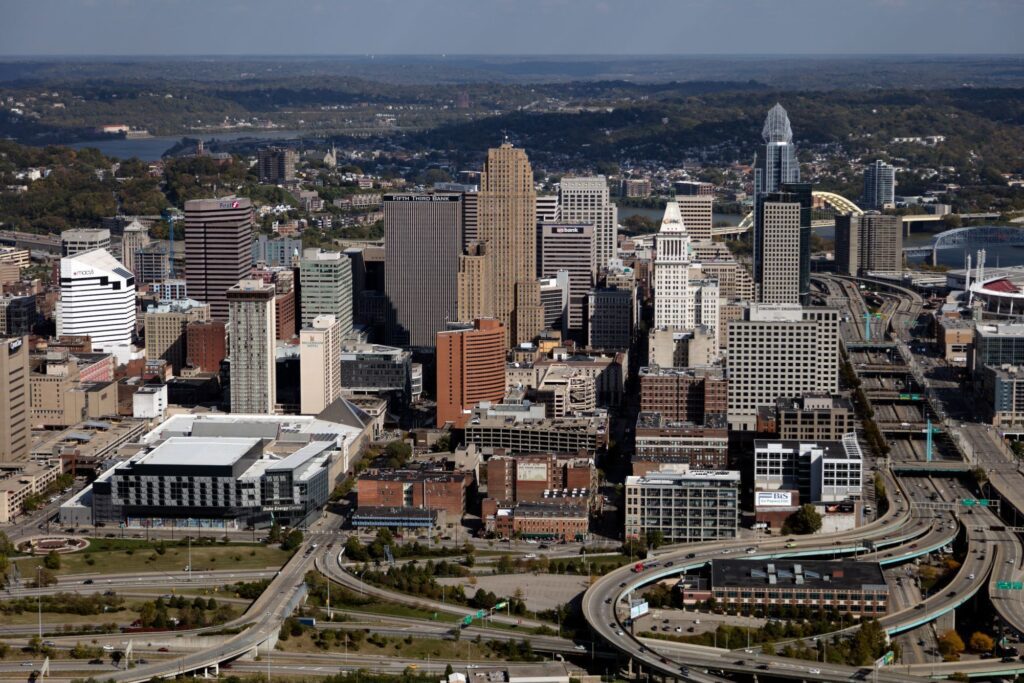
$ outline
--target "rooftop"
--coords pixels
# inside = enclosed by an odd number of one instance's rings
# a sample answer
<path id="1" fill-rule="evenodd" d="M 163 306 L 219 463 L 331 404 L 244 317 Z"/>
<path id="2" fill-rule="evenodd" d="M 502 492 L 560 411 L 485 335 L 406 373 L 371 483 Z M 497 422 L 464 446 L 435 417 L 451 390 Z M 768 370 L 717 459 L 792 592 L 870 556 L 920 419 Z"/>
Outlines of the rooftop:
<path id="1" fill-rule="evenodd" d="M 211 466 L 220 467 L 232 465 L 247 454 L 252 448 L 261 443 L 259 438 L 194 437 L 188 438 L 175 437 L 167 440 L 148 453 L 135 460 L 136 464 L 153 465 L 166 465 Z"/>
<path id="2" fill-rule="evenodd" d="M 627 476 L 626 486 L 667 485 L 684 484 L 698 482 L 733 483 L 739 484 L 741 477 L 741 472 L 734 470 L 692 470 L 687 468 L 676 471 L 667 471 L 651 472 L 642 476 Z"/>
<path id="3" fill-rule="evenodd" d="M 713 587 L 805 586 L 811 588 L 823 588 L 869 590 L 884 592 L 889 591 L 879 563 L 842 561 L 823 561 L 807 560 L 796 563 L 785 561 L 766 562 L 762 560 L 712 560 L 711 581 Z"/>

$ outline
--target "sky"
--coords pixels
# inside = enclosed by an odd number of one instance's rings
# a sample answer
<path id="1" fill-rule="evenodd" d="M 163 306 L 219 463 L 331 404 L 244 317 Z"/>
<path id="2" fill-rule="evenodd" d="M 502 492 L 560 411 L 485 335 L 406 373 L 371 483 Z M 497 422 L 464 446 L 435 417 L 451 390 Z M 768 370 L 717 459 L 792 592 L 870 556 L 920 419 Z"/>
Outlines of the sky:
<path id="1" fill-rule="evenodd" d="M 967 54 L 1024 52 L 1024 0 L 0 0 L 0 54 L 8 56 L 76 55 L 220 55 L 509 54 L 567 55 L 622 54 Z"/>

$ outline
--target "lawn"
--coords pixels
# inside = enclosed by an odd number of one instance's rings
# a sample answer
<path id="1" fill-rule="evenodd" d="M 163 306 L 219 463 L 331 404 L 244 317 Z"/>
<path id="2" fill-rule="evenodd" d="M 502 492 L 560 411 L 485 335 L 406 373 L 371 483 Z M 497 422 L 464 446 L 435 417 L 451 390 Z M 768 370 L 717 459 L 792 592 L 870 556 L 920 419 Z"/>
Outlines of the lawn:
<path id="1" fill-rule="evenodd" d="M 459 641 L 448 640 L 387 637 L 378 637 L 375 643 L 366 638 L 357 646 L 350 646 L 347 651 L 361 655 L 380 656 L 390 656 L 407 660 L 454 662 L 467 661 L 505 661 L 504 653 L 494 651 L 488 644 L 486 638 L 479 643 L 470 638 L 464 638 Z M 344 652 L 345 648 L 342 642 L 331 640 L 329 648 L 325 650 L 315 644 L 309 632 L 297 637 L 290 637 L 286 640 L 279 640 L 277 649 L 286 652 Z"/>
<path id="2" fill-rule="evenodd" d="M 181 572 L 189 563 L 189 551 L 186 546 L 168 545 L 163 547 L 162 555 L 155 546 L 144 541 L 133 541 L 113 539 L 96 539 L 93 545 L 83 551 L 61 555 L 61 568 L 55 571 L 59 574 L 127 574 L 145 572 Z M 191 564 L 193 572 L 217 570 L 248 570 L 282 567 L 291 556 L 290 552 L 281 550 L 277 547 L 254 544 L 218 544 L 212 545 L 193 544 L 191 551 Z M 29 580 L 35 573 L 35 567 L 43 562 L 41 557 L 16 559 L 22 576 Z"/>

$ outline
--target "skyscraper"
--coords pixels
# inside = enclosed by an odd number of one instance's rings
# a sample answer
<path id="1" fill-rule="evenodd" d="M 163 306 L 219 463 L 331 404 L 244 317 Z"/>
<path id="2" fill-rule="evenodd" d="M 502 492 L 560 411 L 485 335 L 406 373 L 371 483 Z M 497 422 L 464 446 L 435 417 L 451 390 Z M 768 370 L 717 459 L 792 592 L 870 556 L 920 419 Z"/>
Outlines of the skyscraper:
<path id="1" fill-rule="evenodd" d="M 300 335 L 300 393 L 301 413 L 317 415 L 341 396 L 341 340 L 340 323 L 332 316 L 319 316 L 313 320 L 312 325 L 301 330 Z"/>
<path id="2" fill-rule="evenodd" d="M 61 233 L 61 253 L 62 257 L 74 256 L 78 254 L 99 249 L 110 249 L 111 240 L 110 231 L 106 229 L 99 229 L 84 228 L 66 230 Z"/>
<path id="3" fill-rule="evenodd" d="M 691 240 L 695 242 L 709 242 L 712 238 L 713 216 L 713 195 L 676 195 L 676 201 L 679 206 L 682 219 Z"/>
<path id="4" fill-rule="evenodd" d="M 839 273 L 855 276 L 868 272 L 899 272 L 902 268 L 902 218 L 894 215 L 885 215 L 875 212 L 868 212 L 862 215 L 836 215 L 835 242 L 835 260 Z"/>
<path id="5" fill-rule="evenodd" d="M 655 239 L 654 282 L 654 327 L 676 327 L 690 330 L 695 326 L 694 294 L 690 286 L 692 264 L 690 238 L 682 219 L 678 202 L 670 201 L 667 205 L 660 229 Z"/>
<path id="6" fill-rule="evenodd" d="M 800 182 L 800 172 L 795 147 L 792 142 L 793 134 L 786 110 L 778 102 L 768 113 L 762 131 L 762 136 L 766 146 L 763 156 L 755 158 L 754 188 L 755 212 L 758 195 L 779 190 L 783 183 Z"/>
<path id="7" fill-rule="evenodd" d="M 505 392 L 505 333 L 499 320 L 492 319 L 475 320 L 472 325 L 439 332 L 436 340 L 437 396 L 436 424 L 440 427 L 450 422 L 460 427 L 474 406 L 481 401 L 501 402 Z"/>
<path id="8" fill-rule="evenodd" d="M 302 327 L 309 327 L 315 318 L 322 315 L 333 315 L 340 324 L 343 335 L 351 331 L 353 318 L 352 307 L 352 261 L 343 253 L 313 249 L 304 250 L 299 269 Z"/>
<path id="9" fill-rule="evenodd" d="M 134 220 L 125 227 L 122 237 L 121 260 L 127 270 L 133 273 L 138 279 L 138 273 L 136 269 L 136 252 L 149 244 L 150 240 L 148 233 L 147 228 L 136 220 Z"/>
<path id="10" fill-rule="evenodd" d="M 29 348 L 25 338 L 19 337 L 0 337 L 0 461 L 28 460 L 30 448 Z"/>
<path id="11" fill-rule="evenodd" d="M 269 147 L 258 150 L 258 164 L 260 181 L 266 183 L 279 183 L 295 179 L 295 166 L 298 159 L 297 151 L 287 148 Z"/>
<path id="12" fill-rule="evenodd" d="M 569 272 L 569 296 L 567 330 L 576 333 L 581 342 L 584 331 L 585 305 L 588 291 L 594 287 L 596 280 L 595 230 L 591 224 L 566 224 L 558 223 L 538 225 L 540 231 L 541 277 L 554 279 L 562 269 Z"/>
<path id="13" fill-rule="evenodd" d="M 260 280 L 243 279 L 226 292 L 229 314 L 228 332 L 230 365 L 230 405 L 232 413 L 273 414 L 276 396 L 275 287 Z"/>
<path id="14" fill-rule="evenodd" d="M 757 219 L 754 248 L 754 277 L 758 301 L 766 303 L 800 303 L 800 203 L 796 199 L 776 192 L 759 195 L 756 213 Z"/>
<path id="15" fill-rule="evenodd" d="M 894 204 L 895 198 L 895 168 L 891 165 L 880 160 L 877 160 L 865 167 L 863 196 L 864 208 L 881 209 L 888 205 Z"/>
<path id="16" fill-rule="evenodd" d="M 185 277 L 190 297 L 210 304 L 212 319 L 226 321 L 228 316 L 227 290 L 249 275 L 251 268 L 252 244 L 252 207 L 249 199 L 230 196 L 218 199 L 188 200 L 185 204 Z"/>
<path id="17" fill-rule="evenodd" d="M 88 335 L 95 350 L 111 351 L 117 348 L 127 349 L 131 344 L 136 322 L 135 293 L 135 279 L 107 250 L 98 249 L 60 259 L 60 298 L 57 310 L 57 335 Z"/>
<path id="18" fill-rule="evenodd" d="M 532 169 L 524 150 L 515 148 L 507 141 L 498 148 L 489 149 L 481 179 L 481 187 L 478 199 L 478 238 L 486 244 L 491 263 L 491 285 L 493 290 L 494 314 L 511 340 L 515 342 L 531 340 L 518 338 L 528 334 L 530 325 L 517 325 L 515 317 L 538 318 L 539 324 L 543 325 L 543 313 L 539 305 L 539 288 L 536 278 L 536 194 L 534 189 Z M 517 290 L 536 289 L 538 311 L 527 310 L 516 312 Z M 524 292 L 517 298 L 526 305 L 531 306 L 532 297 Z"/>
<path id="19" fill-rule="evenodd" d="M 568 223 L 588 223 L 594 225 L 596 262 L 598 270 L 607 266 L 610 259 L 616 258 L 617 252 L 617 206 L 610 201 L 607 180 L 603 175 L 594 177 L 578 177 L 562 178 L 560 182 L 559 211 L 559 220 Z"/>
<path id="20" fill-rule="evenodd" d="M 395 315 L 394 336 L 389 342 L 396 345 L 433 348 L 437 332 L 444 329 L 446 322 L 457 319 L 457 281 L 458 261 L 462 243 L 463 211 L 461 194 L 436 193 L 432 194 L 396 194 L 383 196 L 385 240 L 385 290 Z"/>
<path id="21" fill-rule="evenodd" d="M 459 256 L 457 279 L 457 321 L 467 321 L 483 318 L 492 317 L 494 312 L 494 292 L 492 284 L 492 262 L 486 242 L 474 241 L 466 245 L 465 253 Z"/>

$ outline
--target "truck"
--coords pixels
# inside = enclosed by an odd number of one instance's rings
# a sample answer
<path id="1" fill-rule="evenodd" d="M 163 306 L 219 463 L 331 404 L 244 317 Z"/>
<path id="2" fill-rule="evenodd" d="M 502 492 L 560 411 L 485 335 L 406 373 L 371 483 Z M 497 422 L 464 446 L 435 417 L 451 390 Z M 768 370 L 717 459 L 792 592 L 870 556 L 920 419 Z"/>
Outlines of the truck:
<path id="1" fill-rule="evenodd" d="M 313 617 L 298 617 L 297 619 L 298 623 L 304 626 L 315 627 L 316 625 L 316 619 Z"/>

